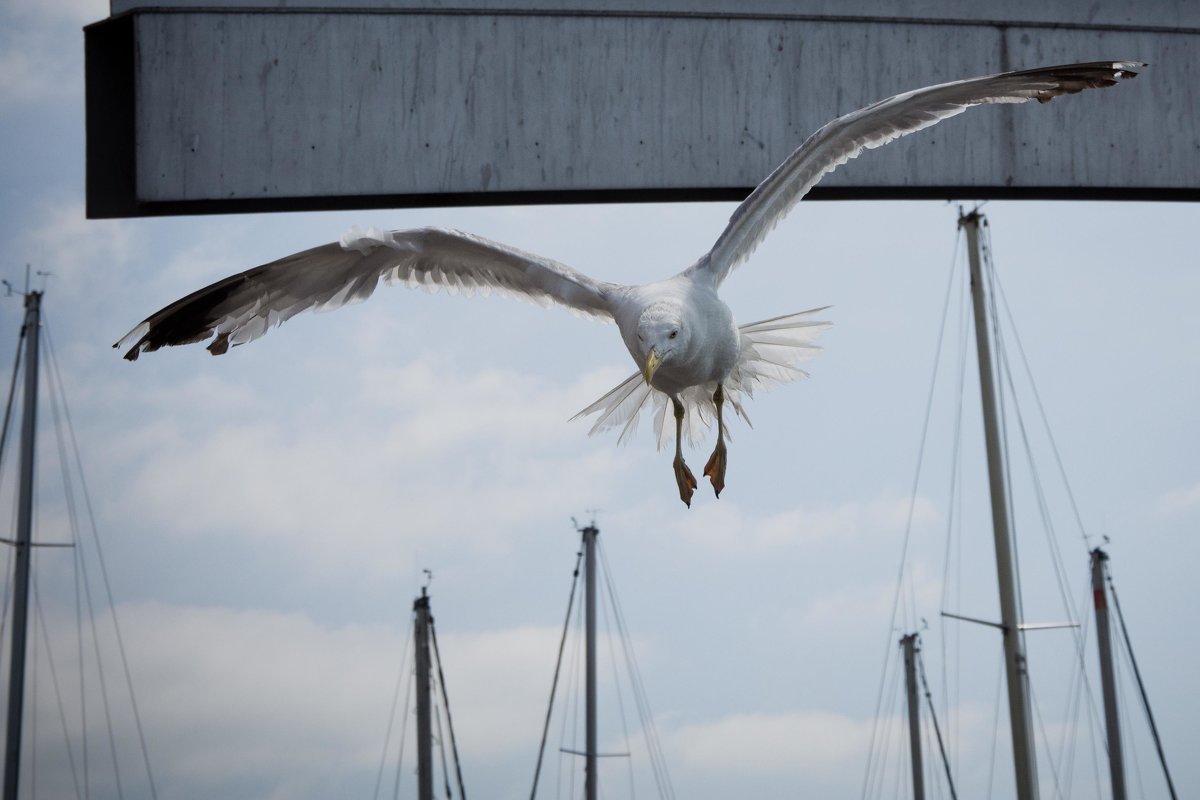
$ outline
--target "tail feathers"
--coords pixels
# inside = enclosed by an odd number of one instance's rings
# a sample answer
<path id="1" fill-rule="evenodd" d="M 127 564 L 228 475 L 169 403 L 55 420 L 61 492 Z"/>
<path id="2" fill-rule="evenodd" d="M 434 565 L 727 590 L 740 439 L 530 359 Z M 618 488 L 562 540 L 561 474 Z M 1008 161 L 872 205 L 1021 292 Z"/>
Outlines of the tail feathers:
<path id="1" fill-rule="evenodd" d="M 597 400 L 573 416 L 571 421 L 593 414 L 600 414 L 589 431 L 589 435 L 621 426 L 623 427 L 618 439 L 618 443 L 625 441 L 626 437 L 636 429 L 640 412 L 652 394 L 661 394 L 646 384 L 640 372 L 635 372 Z"/>
<path id="2" fill-rule="evenodd" d="M 827 321 L 813 320 L 811 316 L 829 308 L 822 307 L 744 325 L 739 328 L 742 342 L 738 362 L 726 383 L 726 393 L 729 397 L 731 386 L 752 397 L 754 391 L 805 378 L 809 374 L 797 365 L 809 359 L 821 349 L 814 341 L 818 334 L 832 325 Z"/>
<path id="3" fill-rule="evenodd" d="M 658 449 L 673 444 L 674 430 L 674 416 L 668 396 L 646 384 L 641 372 L 635 372 L 600 398 L 573 416 L 571 421 L 595 414 L 599 415 L 588 432 L 588 436 L 619 427 L 618 445 L 627 442 L 636 430 L 643 410 L 653 409 L 652 425 Z M 715 408 L 711 396 L 716 384 L 711 387 L 691 387 L 679 396 L 686 410 L 681 432 L 691 445 L 701 441 L 715 418 Z M 733 406 L 739 416 L 746 418 L 740 404 L 735 402 Z"/>
<path id="4" fill-rule="evenodd" d="M 797 364 L 815 355 L 821 348 L 812 340 L 832 323 L 811 319 L 828 306 L 739 326 L 741 349 L 737 363 L 723 384 L 727 407 L 752 427 L 744 406 L 744 398 L 753 397 L 754 391 L 801 379 L 809 375 Z M 635 372 L 611 390 L 575 415 L 572 420 L 596 414 L 598 418 L 589 431 L 589 436 L 620 426 L 618 444 L 627 441 L 636 429 L 642 411 L 654 406 L 653 427 L 659 449 L 674 444 L 674 419 L 669 396 L 645 384 L 641 372 Z M 679 398 L 685 410 L 682 433 L 691 446 L 697 444 L 707 435 L 717 417 L 712 397 L 717 385 L 713 383 L 691 387 L 681 392 Z"/>
<path id="5" fill-rule="evenodd" d="M 754 397 L 754 391 L 792 382 L 809 376 L 797 363 L 810 359 L 820 348 L 813 339 L 831 323 L 811 318 L 828 306 L 739 326 L 743 344 L 736 364 L 725 382 L 726 406 L 750 425 L 750 417 L 746 413 L 743 397 Z M 588 436 L 619 427 L 618 444 L 624 444 L 636 430 L 643 410 L 654 408 L 653 428 L 659 448 L 674 444 L 674 415 L 671 410 L 671 399 L 645 382 L 641 372 L 635 372 L 570 419 L 598 414 Z M 683 434 L 689 444 L 696 445 L 707 434 L 716 418 L 716 408 L 712 401 L 716 383 L 690 387 L 679 394 L 679 401 L 684 407 Z M 727 438 L 731 429 L 725 428 Z"/>

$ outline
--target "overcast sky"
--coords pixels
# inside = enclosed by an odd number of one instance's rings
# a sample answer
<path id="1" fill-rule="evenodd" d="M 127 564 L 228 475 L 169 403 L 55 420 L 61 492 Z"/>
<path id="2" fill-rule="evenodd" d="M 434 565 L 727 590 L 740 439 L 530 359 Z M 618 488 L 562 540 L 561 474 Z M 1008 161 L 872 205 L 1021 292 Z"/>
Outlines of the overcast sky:
<path id="1" fill-rule="evenodd" d="M 803 202 L 724 289 L 740 322 L 832 304 L 811 379 L 754 398 L 748 409 L 755 428 L 733 422 L 727 490 L 718 501 L 704 483 L 688 511 L 677 499 L 668 452 L 657 452 L 646 425 L 628 446 L 568 419 L 634 369 L 613 328 L 510 300 L 382 290 L 367 303 L 331 314 L 301 316 L 256 343 L 215 359 L 196 345 L 124 362 L 109 346 L 148 313 L 212 280 L 337 237 L 351 225 L 458 227 L 546 255 L 606 280 L 641 283 L 677 271 L 711 246 L 732 204 L 488 208 L 100 221 L 84 219 L 82 26 L 106 15 L 102 2 L 0 4 L 0 276 L 20 286 L 25 263 L 47 272 L 45 311 L 87 473 L 160 798 L 371 796 L 413 597 L 427 567 L 467 788 L 476 797 L 519 797 L 528 792 L 578 542 L 571 518 L 600 526 L 678 797 L 860 797 L 885 666 L 886 789 L 903 780 L 894 642 L 925 619 L 925 663 L 950 739 L 962 797 L 1010 794 L 1004 731 L 990 778 L 1001 648 L 993 629 L 941 622 L 940 611 L 997 618 L 972 341 L 961 336 L 961 271 L 954 276 L 957 204 Z M 1087 609 L 1087 547 L 1108 538 L 1114 576 L 1181 797 L 1199 792 L 1195 613 L 1200 509 L 1200 339 L 1194 325 L 1200 290 L 1193 240 L 1200 213 L 1192 204 L 988 203 L 997 270 L 1085 528 L 1080 534 L 1012 337 L 1007 339 L 1022 415 L 1010 417 L 1025 618 L 1056 623 Z M 1060 631 L 1029 633 L 1044 795 L 1096 796 L 1089 713 L 1071 711 L 1072 635 Z M 62 685 L 78 685 L 70 596 L 70 555 L 46 549 L 37 557 L 44 615 Z M 70 793 L 49 667 L 42 654 L 34 670 L 41 791 Z M 50 414 L 44 413 L 40 538 L 63 539 L 66 525 Z M 1070 585 L 1064 610 L 1019 436 L 1025 424 Z M 1130 684 L 1125 685 L 1142 797 L 1166 797 Z M 114 708 L 126 794 L 149 796 L 126 703 Z M 961 347 L 966 344 L 960 506 L 950 500 Z M 17 297 L 0 299 L 0 358 L 11 359 L 23 310 Z M 922 479 L 912 491 L 933 364 L 940 363 Z M 610 691 L 600 726 L 604 751 L 627 748 Z M 624 760 L 603 763 L 608 797 L 625 794 Z M 553 796 L 562 736 L 554 729 L 544 797 Z M 902 612 L 891 614 L 910 519 Z M 936 352 L 947 285 L 952 298 L 942 352 Z M 635 763 L 641 734 L 626 697 Z M 687 454 L 697 472 L 713 442 Z M 107 782 L 103 755 L 91 754 L 98 781 Z M 1084 655 L 1095 688 L 1093 636 Z M 415 796 L 415 781 L 405 772 L 401 796 Z M 1104 102 L 1099 94 L 1060 102 Z"/>

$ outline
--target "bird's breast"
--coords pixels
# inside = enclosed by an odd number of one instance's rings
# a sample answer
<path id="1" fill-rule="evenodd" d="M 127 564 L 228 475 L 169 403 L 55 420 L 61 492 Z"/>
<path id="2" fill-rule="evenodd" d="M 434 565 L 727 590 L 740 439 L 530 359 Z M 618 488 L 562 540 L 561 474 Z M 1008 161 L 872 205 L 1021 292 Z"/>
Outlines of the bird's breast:
<path id="1" fill-rule="evenodd" d="M 719 309 L 712 309 L 700 319 L 693 321 L 687 348 L 673 353 L 671 357 L 665 360 L 655 376 L 653 386 L 669 394 L 675 394 L 689 387 L 723 382 L 736 365 L 739 351 L 739 337 L 731 314 L 722 302 Z"/>

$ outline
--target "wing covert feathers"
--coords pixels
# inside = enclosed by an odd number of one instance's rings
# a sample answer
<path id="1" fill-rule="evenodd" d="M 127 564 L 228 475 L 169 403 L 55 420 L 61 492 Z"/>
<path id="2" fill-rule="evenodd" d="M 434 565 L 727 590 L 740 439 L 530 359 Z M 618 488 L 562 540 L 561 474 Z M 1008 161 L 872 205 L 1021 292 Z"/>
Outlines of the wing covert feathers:
<path id="1" fill-rule="evenodd" d="M 893 96 L 832 120 L 807 139 L 736 208 L 728 224 L 710 252 L 689 269 L 708 271 L 715 285 L 720 283 L 729 272 L 750 256 L 762 240 L 823 176 L 868 149 L 875 148 L 961 113 L 973 106 L 998 103 L 1019 103 L 1035 100 L 1045 103 L 1061 95 L 1107 87 L 1136 76 L 1142 61 L 1110 61 L 1075 64 L 1018 71 L 940 84 Z"/>
<path id="2" fill-rule="evenodd" d="M 558 262 L 462 232 L 433 228 L 405 231 L 351 230 L 336 243 L 322 245 L 221 280 L 181 299 L 150 316 L 113 346 L 129 348 L 124 357 L 134 361 L 140 353 L 213 338 L 208 348 L 215 356 L 259 337 L 296 314 L 308 310 L 329 310 L 369 298 L 381 280 L 435 291 L 444 287 L 450 294 L 501 293 L 546 305 L 561 304 L 576 313 L 611 320 L 608 298 L 612 285 L 596 281 Z"/>

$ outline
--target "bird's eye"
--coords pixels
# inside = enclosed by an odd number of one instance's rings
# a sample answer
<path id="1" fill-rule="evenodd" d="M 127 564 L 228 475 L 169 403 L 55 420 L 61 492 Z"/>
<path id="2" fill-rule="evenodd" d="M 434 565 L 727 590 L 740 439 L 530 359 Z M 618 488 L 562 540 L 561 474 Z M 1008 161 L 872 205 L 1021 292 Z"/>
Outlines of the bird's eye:
<path id="1" fill-rule="evenodd" d="M 674 339 L 677 337 L 678 332 L 677 330 L 670 332 L 669 338 Z"/>

